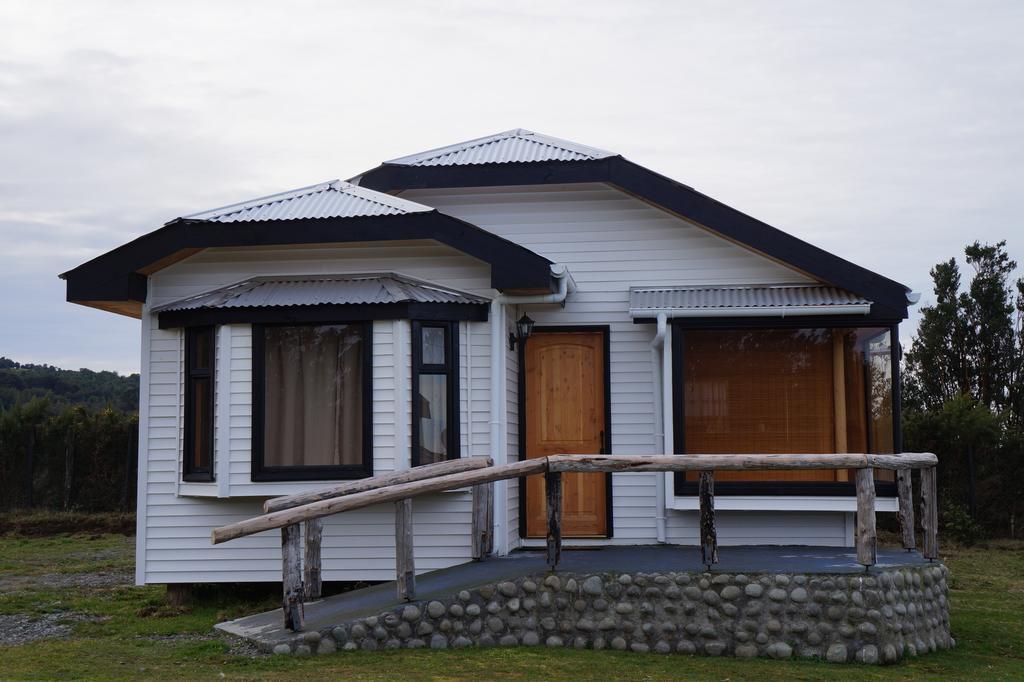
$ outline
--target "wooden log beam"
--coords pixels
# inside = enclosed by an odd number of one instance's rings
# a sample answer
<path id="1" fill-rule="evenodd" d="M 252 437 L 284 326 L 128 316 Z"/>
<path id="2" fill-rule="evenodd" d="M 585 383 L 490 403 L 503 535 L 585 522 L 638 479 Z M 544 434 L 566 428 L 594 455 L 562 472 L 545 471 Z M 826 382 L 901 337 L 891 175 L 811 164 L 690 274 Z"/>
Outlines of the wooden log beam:
<path id="1" fill-rule="evenodd" d="M 491 555 L 493 544 L 493 483 L 484 483 L 473 486 L 472 496 L 471 543 L 471 555 L 474 560 L 479 560 Z"/>
<path id="2" fill-rule="evenodd" d="M 407 498 L 395 502 L 396 571 L 396 584 L 397 596 L 399 600 L 410 601 L 416 598 L 413 532 L 412 499 Z"/>
<path id="3" fill-rule="evenodd" d="M 373 490 L 392 485 L 428 479 L 440 476 L 485 468 L 493 465 L 490 457 L 469 457 L 444 461 L 348 482 L 339 485 L 312 491 L 267 500 L 264 504 L 264 511 L 268 513 L 296 507 L 322 500 Z"/>
<path id="4" fill-rule="evenodd" d="M 858 562 L 866 567 L 874 566 L 876 562 L 876 547 L 877 543 L 876 530 L 875 496 L 874 474 L 872 469 L 856 469 L 855 474 L 855 480 L 857 504 L 857 512 L 856 545 Z"/>
<path id="5" fill-rule="evenodd" d="M 903 547 L 908 550 L 916 549 L 915 526 L 913 503 L 912 470 L 898 470 L 896 474 L 899 506 L 898 513 L 898 519 Z"/>
<path id="6" fill-rule="evenodd" d="M 561 549 L 561 527 L 563 502 L 562 475 L 557 472 L 546 472 L 545 477 L 545 494 L 547 521 L 547 533 L 546 537 L 547 549 L 547 562 L 550 569 L 554 570 L 560 561 Z"/>
<path id="7" fill-rule="evenodd" d="M 468 471 L 356 493 L 340 497 L 322 500 L 297 507 L 270 513 L 214 529 L 211 535 L 212 544 L 217 544 L 237 538 L 315 518 L 319 518 L 387 502 L 499 480 L 504 480 L 541 473 L 547 471 L 547 458 L 537 458 L 517 462 Z"/>
<path id="8" fill-rule="evenodd" d="M 485 484 L 486 496 L 486 502 L 485 506 L 486 512 L 485 530 L 483 552 L 484 557 L 492 555 L 494 551 L 494 528 L 495 496 L 494 491 L 495 487 L 493 482 Z"/>
<path id="9" fill-rule="evenodd" d="M 301 559 L 301 530 L 299 525 L 291 524 L 281 528 L 282 544 L 282 577 L 284 624 L 287 629 L 297 632 L 303 630 L 304 624 L 303 593 Z"/>
<path id="10" fill-rule="evenodd" d="M 931 453 L 910 453 L 902 455 L 845 454 L 737 454 L 661 455 L 634 456 L 626 455 L 588 455 L 574 454 L 554 455 L 547 458 L 550 471 L 569 472 L 695 471 L 799 470 L 804 469 L 817 469 L 826 470 L 866 468 L 900 469 L 924 468 L 935 465 L 938 459 Z"/>
<path id="11" fill-rule="evenodd" d="M 304 573 L 304 595 L 306 600 L 312 601 L 320 598 L 322 594 L 321 563 L 321 547 L 323 522 L 320 518 L 308 520 L 304 523 L 305 535 L 305 549 L 303 565 Z"/>
<path id="12" fill-rule="evenodd" d="M 924 535 L 924 557 L 931 560 L 939 559 L 938 536 L 937 478 L 935 466 L 921 470 L 921 493 L 922 524 Z"/>
<path id="13" fill-rule="evenodd" d="M 709 471 L 700 471 L 698 491 L 700 509 L 700 516 L 699 520 L 700 530 L 702 563 L 708 568 L 712 565 L 718 563 L 717 542 L 717 534 L 715 524 L 714 497 L 714 473 Z"/>

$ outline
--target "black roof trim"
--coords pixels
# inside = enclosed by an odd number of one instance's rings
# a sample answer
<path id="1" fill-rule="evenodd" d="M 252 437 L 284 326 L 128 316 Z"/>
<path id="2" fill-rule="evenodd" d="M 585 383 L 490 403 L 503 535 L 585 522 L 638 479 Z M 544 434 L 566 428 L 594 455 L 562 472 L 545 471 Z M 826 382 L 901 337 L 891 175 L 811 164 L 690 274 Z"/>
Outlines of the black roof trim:
<path id="1" fill-rule="evenodd" d="M 260 221 L 226 223 L 180 218 L 60 275 L 67 281 L 67 300 L 74 302 L 101 301 L 146 301 L 147 277 L 138 271 L 182 250 L 222 247 L 363 242 L 430 239 L 440 242 L 491 265 L 491 286 L 499 290 L 515 289 L 554 291 L 549 260 L 519 245 L 469 223 L 433 210 L 400 215 Z"/>
<path id="2" fill-rule="evenodd" d="M 415 189 L 601 182 L 612 184 L 629 193 L 697 223 L 713 232 L 807 273 L 823 281 L 861 295 L 873 301 L 872 313 L 882 317 L 905 319 L 907 315 L 906 286 L 853 263 L 749 216 L 687 186 L 618 156 L 592 161 L 526 162 L 453 166 L 408 166 L 384 164 L 361 175 L 357 182 L 362 186 L 384 192 Z"/>

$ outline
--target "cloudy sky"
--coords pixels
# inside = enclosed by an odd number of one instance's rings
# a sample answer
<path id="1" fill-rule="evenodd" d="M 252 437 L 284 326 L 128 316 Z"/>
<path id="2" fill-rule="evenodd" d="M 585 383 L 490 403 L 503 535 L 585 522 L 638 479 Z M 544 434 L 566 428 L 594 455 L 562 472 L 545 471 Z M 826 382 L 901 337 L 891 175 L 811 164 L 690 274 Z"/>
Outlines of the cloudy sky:
<path id="1" fill-rule="evenodd" d="M 1014 2 L 579 2 L 164 2 L 7 2 L 0 10 L 0 356 L 67 367 L 138 371 L 138 321 L 66 303 L 59 273 L 185 213 L 328 179 L 348 177 L 385 159 L 520 126 L 616 151 L 829 250 L 929 294 L 929 267 L 961 251 L 966 241 L 1009 239 L 1011 254 L 1024 262 L 1024 225 L 1016 205 L 1024 176 L 1024 3 Z"/>

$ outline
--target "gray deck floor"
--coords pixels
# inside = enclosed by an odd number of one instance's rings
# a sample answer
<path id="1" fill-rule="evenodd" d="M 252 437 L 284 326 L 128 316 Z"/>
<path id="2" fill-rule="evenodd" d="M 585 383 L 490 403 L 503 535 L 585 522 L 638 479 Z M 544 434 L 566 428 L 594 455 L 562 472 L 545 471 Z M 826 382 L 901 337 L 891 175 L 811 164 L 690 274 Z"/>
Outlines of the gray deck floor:
<path id="1" fill-rule="evenodd" d="M 853 548 L 793 546 L 727 546 L 719 548 L 719 562 L 711 569 L 713 573 L 865 573 L 864 567 L 857 563 Z M 704 570 L 698 548 L 675 546 L 631 546 L 564 550 L 557 571 L 576 574 L 626 571 L 633 573 L 674 572 L 700 572 Z M 508 556 L 469 563 L 418 575 L 416 600 L 426 600 L 453 594 L 459 590 L 526 575 L 547 572 L 544 551 L 517 551 Z M 396 598 L 394 584 L 390 582 L 333 596 L 305 605 L 306 630 L 321 630 L 354 618 L 378 614 L 401 605 Z M 218 624 L 217 629 L 230 634 L 267 641 L 287 640 L 294 634 L 284 629 L 281 610 L 276 610 Z M 896 549 L 879 549 L 873 572 L 893 567 L 929 563 L 919 553 Z"/>

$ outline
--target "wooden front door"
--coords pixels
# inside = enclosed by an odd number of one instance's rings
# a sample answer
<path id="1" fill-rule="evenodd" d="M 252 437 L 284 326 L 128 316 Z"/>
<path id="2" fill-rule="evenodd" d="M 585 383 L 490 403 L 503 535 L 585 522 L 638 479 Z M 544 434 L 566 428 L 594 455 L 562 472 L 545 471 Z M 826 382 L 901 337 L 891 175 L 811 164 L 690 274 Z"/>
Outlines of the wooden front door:
<path id="1" fill-rule="evenodd" d="M 524 341 L 525 455 L 529 458 L 558 454 L 600 454 L 605 451 L 606 425 L 605 348 L 604 334 L 600 331 L 545 332 L 538 330 Z M 563 508 L 562 531 L 564 537 L 608 537 L 606 474 L 565 473 L 563 477 Z M 546 507 L 543 475 L 528 477 L 526 483 L 526 537 L 544 537 L 546 533 Z"/>

